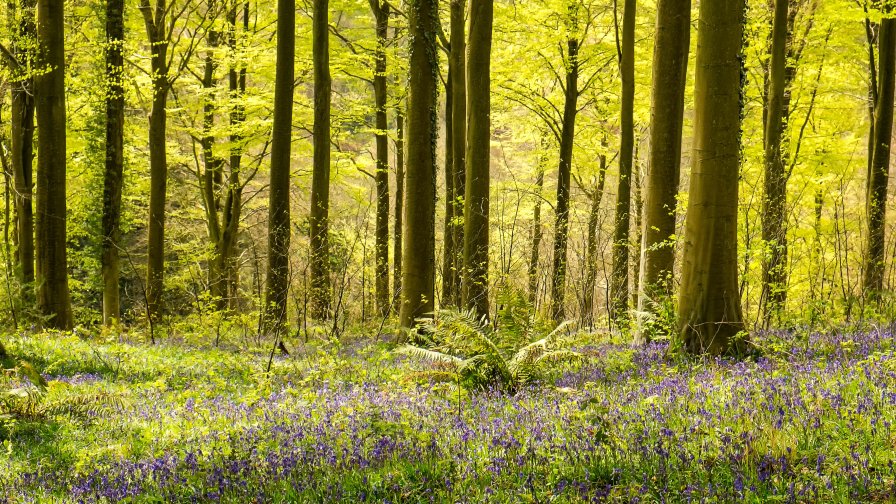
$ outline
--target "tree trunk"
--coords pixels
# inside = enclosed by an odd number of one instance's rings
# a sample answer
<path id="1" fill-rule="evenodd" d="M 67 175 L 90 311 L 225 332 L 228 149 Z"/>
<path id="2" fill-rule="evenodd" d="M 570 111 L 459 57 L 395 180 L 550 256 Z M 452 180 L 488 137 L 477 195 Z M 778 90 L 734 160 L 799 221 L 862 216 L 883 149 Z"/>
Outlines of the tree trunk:
<path id="1" fill-rule="evenodd" d="M 33 78 L 24 75 L 12 85 L 11 102 L 11 133 L 10 146 L 11 156 L 10 163 L 12 167 L 15 191 L 15 204 L 17 219 L 17 260 L 19 268 L 19 280 L 23 286 L 22 296 L 32 300 L 29 286 L 34 280 L 34 234 L 33 195 L 34 184 L 33 175 L 34 124 L 35 108 L 33 92 Z M 28 40 L 34 40 L 35 35 L 34 14 L 35 4 L 34 0 L 22 0 L 15 48 L 15 54 L 20 63 L 33 58 L 33 52 L 27 48 Z"/>
<path id="2" fill-rule="evenodd" d="M 150 191 L 148 233 L 147 270 L 146 292 L 148 316 L 155 320 L 159 318 L 163 309 L 162 298 L 164 287 L 165 260 L 164 253 L 165 216 L 167 193 L 167 161 L 166 144 L 167 116 L 166 105 L 170 84 L 168 72 L 167 6 L 165 0 L 157 0 L 153 10 L 146 1 L 140 3 L 151 48 L 151 59 L 153 95 L 149 123 Z"/>
<path id="3" fill-rule="evenodd" d="M 271 153 L 271 163 L 268 229 L 268 259 L 266 283 L 266 330 L 280 334 L 287 325 L 287 297 L 289 285 L 290 205 L 290 176 L 295 54 L 295 0 L 277 0 L 277 47 L 274 108 Z"/>
<path id="4" fill-rule="evenodd" d="M 115 324 L 120 318 L 120 297 L 119 288 L 120 266 L 119 250 L 121 239 L 120 227 L 124 158 L 123 147 L 124 125 L 123 49 L 124 33 L 124 0 L 108 0 L 106 11 L 106 69 L 109 86 L 106 98 L 106 150 L 103 204 L 102 230 L 103 234 L 101 263 L 103 280 L 103 323 L 108 326 Z"/>
<path id="5" fill-rule="evenodd" d="M 210 30 L 207 36 L 208 49 L 206 53 L 201 83 L 203 88 L 203 135 L 201 141 L 204 175 L 200 181 L 206 213 L 208 237 L 213 250 L 213 256 L 209 262 L 208 273 L 209 293 L 219 308 L 223 308 L 226 302 L 226 293 L 227 285 L 225 268 L 220 253 L 223 232 L 220 219 L 221 201 L 220 196 L 223 183 L 223 170 L 224 160 L 214 153 L 214 124 L 216 108 L 215 88 L 218 86 L 215 78 L 216 63 L 214 59 L 214 52 L 219 45 L 220 40 L 218 31 Z M 210 4 L 210 9 L 214 9 L 214 4 Z"/>
<path id="6" fill-rule="evenodd" d="M 321 320 L 330 318 L 330 287 L 328 225 L 330 173 L 330 125 L 331 79 L 329 67 L 329 42 L 328 9 L 329 0 L 314 0 L 313 23 L 314 108 L 313 145 L 313 171 L 311 197 L 311 211 L 310 220 L 312 317 Z"/>
<path id="7" fill-rule="evenodd" d="M 464 232 L 464 223 L 461 218 L 464 214 L 464 205 L 466 178 L 467 116 L 467 92 L 465 22 L 466 0 L 452 0 L 450 6 L 450 46 L 449 63 L 451 70 L 449 77 L 449 89 L 451 109 L 445 113 L 452 115 L 451 128 L 451 181 L 454 198 L 447 202 L 451 205 L 454 219 L 451 228 L 451 241 L 454 245 L 454 252 L 452 256 L 453 276 L 453 305 L 457 306 L 461 305 Z"/>
<path id="8" fill-rule="evenodd" d="M 37 251 L 36 278 L 39 284 L 38 304 L 43 315 L 47 316 L 49 326 L 60 329 L 70 329 L 73 324 L 68 278 L 66 242 L 66 142 L 64 5 L 64 0 L 39 0 L 37 10 L 37 38 L 40 49 L 38 60 L 47 71 L 35 78 L 34 89 L 37 125 L 40 132 L 38 140 L 37 201 L 36 223 Z"/>
<path id="9" fill-rule="evenodd" d="M 620 57 L 620 68 L 622 84 L 621 113 L 621 133 L 619 175 L 614 232 L 613 255 L 613 270 L 611 282 L 611 319 L 617 322 L 623 322 L 628 317 L 629 285 L 629 269 L 631 190 L 631 183 L 634 143 L 634 57 L 636 0 L 625 0 L 622 29 L 622 41 Z"/>
<path id="10" fill-rule="evenodd" d="M 867 195 L 868 228 L 864 270 L 863 293 L 871 299 L 878 299 L 883 289 L 883 280 L 885 269 L 885 235 L 887 192 L 890 157 L 890 145 L 893 127 L 894 87 L 896 83 L 896 18 L 885 18 L 881 20 L 879 31 L 879 44 L 878 95 L 874 127 L 875 140 L 872 155 L 872 164 Z M 885 14 L 889 15 L 889 8 Z"/>
<path id="11" fill-rule="evenodd" d="M 644 222 L 642 228 L 642 255 L 639 286 L 638 312 L 652 312 L 653 301 L 672 297 L 675 254 L 676 210 L 680 176 L 684 104 L 691 25 L 691 0 L 660 0 L 658 6 L 653 66 L 650 156 L 645 187 Z M 651 336 L 639 328 L 639 338 L 646 340 Z"/>
<path id="12" fill-rule="evenodd" d="M 768 91 L 766 107 L 766 120 L 764 146 L 764 160 L 765 164 L 764 185 L 765 192 L 762 209 L 762 235 L 766 250 L 763 257 L 762 308 L 764 323 L 767 328 L 772 314 L 781 310 L 786 299 L 786 270 L 787 244 L 785 220 L 787 175 L 784 161 L 783 142 L 786 133 L 785 110 L 788 28 L 789 0 L 775 0 L 775 9 L 772 33 Z"/>
<path id="13" fill-rule="evenodd" d="M 541 212 L 544 182 L 544 164 L 540 164 L 536 175 L 533 214 L 532 241 L 528 269 L 528 291 L 530 303 L 535 306 L 537 301 L 538 287 L 538 271 L 540 252 L 543 235 Z"/>
<path id="14" fill-rule="evenodd" d="M 578 58 L 579 44 L 578 39 L 570 38 L 567 42 L 567 69 L 565 89 L 565 102 L 560 141 L 560 157 L 558 171 L 555 233 L 551 298 L 551 316 L 554 321 L 560 321 L 565 318 L 565 283 L 567 263 L 568 228 L 570 197 L 571 169 L 577 109 L 579 64 Z"/>
<path id="15" fill-rule="evenodd" d="M 468 104 L 466 174 L 464 208 L 464 252 L 463 303 L 466 307 L 474 310 L 481 316 L 487 316 L 489 312 L 488 285 L 490 158 L 491 125 L 490 120 L 490 59 L 492 42 L 493 0 L 472 0 L 470 12 L 469 57 L 467 72 L 467 96 Z"/>
<path id="16" fill-rule="evenodd" d="M 436 40 L 439 27 L 438 0 L 411 0 L 409 25 L 410 35 L 410 65 L 408 110 L 407 197 L 404 224 L 404 234 L 402 282 L 402 299 L 400 313 L 400 326 L 410 328 L 418 317 L 430 315 L 434 309 L 435 220 L 436 152 L 437 133 L 436 126 L 438 89 L 437 85 L 438 59 Z"/>
<path id="17" fill-rule="evenodd" d="M 605 189 L 607 162 L 606 155 L 602 154 L 599 157 L 600 166 L 597 184 L 588 195 L 591 203 L 588 222 L 586 248 L 586 276 L 583 300 L 583 308 L 584 312 L 582 318 L 585 326 L 591 328 L 594 323 L 594 293 L 597 275 L 597 263 L 599 220 L 600 207 Z"/>
<path id="18" fill-rule="evenodd" d="M 457 264 L 458 249 L 462 248 L 462 244 L 457 244 L 454 240 L 453 228 L 456 219 L 463 214 L 455 214 L 455 201 L 458 196 L 454 185 L 452 144 L 453 138 L 453 118 L 451 113 L 453 102 L 450 84 L 455 71 L 452 67 L 450 59 L 446 84 L 445 117 L 444 116 L 445 132 L 444 144 L 445 150 L 445 212 L 443 230 L 442 293 L 440 307 L 457 307 L 459 295 L 456 288 L 459 275 Z"/>
<path id="19" fill-rule="evenodd" d="M 405 114 L 401 102 L 396 109 L 396 120 L 397 138 L 395 147 L 396 153 L 396 186 L 393 231 L 394 235 L 393 242 L 393 255 L 394 259 L 393 270 L 393 304 L 399 299 L 402 289 L 402 257 L 403 235 L 404 199 L 405 167 L 404 153 L 405 123 Z"/>
<path id="20" fill-rule="evenodd" d="M 683 257 L 682 277 L 678 311 L 680 335 L 688 352 L 722 354 L 736 348 L 734 337 L 744 329 L 738 283 L 737 232 L 741 110 L 741 55 L 745 5 L 744 0 L 720 0 L 700 3 L 695 88 L 695 139 Z"/>
<path id="21" fill-rule="evenodd" d="M 377 169 L 375 176 L 376 180 L 377 201 L 375 250 L 376 276 L 375 286 L 377 310 L 381 316 L 387 316 L 390 308 L 389 275 L 389 170 L 387 99 L 387 67 L 386 50 L 390 11 L 390 5 L 379 0 L 370 1 L 376 20 L 377 47 L 374 80 L 374 87 L 376 110 L 376 147 Z"/>

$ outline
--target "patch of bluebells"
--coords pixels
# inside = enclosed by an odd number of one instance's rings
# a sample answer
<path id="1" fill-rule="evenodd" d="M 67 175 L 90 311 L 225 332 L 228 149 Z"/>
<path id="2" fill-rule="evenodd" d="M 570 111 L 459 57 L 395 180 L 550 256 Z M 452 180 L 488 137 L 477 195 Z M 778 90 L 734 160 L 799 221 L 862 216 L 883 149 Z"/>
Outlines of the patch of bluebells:
<path id="1" fill-rule="evenodd" d="M 494 390 L 467 395 L 445 385 L 405 386 L 390 381 L 359 383 L 334 379 L 306 387 L 286 384 L 256 400 L 224 395 L 200 401 L 145 390 L 120 422 L 181 426 L 188 434 L 150 458 L 103 457 L 90 469 L 73 473 L 63 468 L 39 468 L 19 475 L 6 489 L 7 498 L 18 499 L 37 490 L 77 502 L 118 502 L 144 497 L 183 502 L 545 502 L 732 502 L 746 500 L 765 502 L 892 501 L 896 496 L 896 356 L 892 347 L 893 329 L 793 336 L 782 332 L 759 335 L 757 344 L 770 350 L 756 360 L 674 361 L 664 343 L 638 348 L 607 344 L 582 348 L 589 362 L 558 377 L 555 383 L 533 386 L 511 396 Z"/>

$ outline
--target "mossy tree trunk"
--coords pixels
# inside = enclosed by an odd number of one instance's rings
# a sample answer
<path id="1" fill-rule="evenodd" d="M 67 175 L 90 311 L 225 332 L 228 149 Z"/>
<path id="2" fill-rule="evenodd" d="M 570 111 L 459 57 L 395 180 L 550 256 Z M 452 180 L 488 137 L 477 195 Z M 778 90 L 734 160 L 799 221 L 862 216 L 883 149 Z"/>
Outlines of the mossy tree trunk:
<path id="1" fill-rule="evenodd" d="M 735 336 L 744 329 L 738 281 L 737 234 L 741 109 L 741 58 L 745 5 L 744 0 L 721 0 L 700 3 L 699 15 L 695 91 L 695 134 L 687 219 L 685 230 L 682 273 L 678 311 L 680 337 L 689 353 L 723 354 L 734 349 Z"/>
<path id="2" fill-rule="evenodd" d="M 691 24 L 691 0 L 660 0 L 657 7 L 656 37 L 654 50 L 651 115 L 651 135 L 648 171 L 645 183 L 644 219 L 642 229 L 642 257 L 640 270 L 638 312 L 651 312 L 655 302 L 671 297 L 673 286 L 672 278 L 675 259 L 676 206 L 680 175 L 685 88 L 686 84 Z M 639 328 L 639 338 L 646 341 L 651 336 Z"/>
<path id="3" fill-rule="evenodd" d="M 490 79 L 493 14 L 493 0 L 471 0 L 469 46 L 467 76 L 467 143 L 464 209 L 464 246 L 463 303 L 467 308 L 475 310 L 480 316 L 487 316 L 489 312 L 488 270 L 489 266 L 489 211 L 491 122 Z"/>
<path id="4" fill-rule="evenodd" d="M 71 329 L 73 322 L 68 277 L 66 241 L 67 203 L 66 196 L 66 142 L 64 4 L 64 0 L 38 0 L 37 18 L 38 64 L 47 70 L 35 78 L 34 87 L 37 125 L 39 132 L 38 141 L 36 231 L 36 279 L 39 285 L 38 296 L 38 306 L 52 328 Z"/>
<path id="5" fill-rule="evenodd" d="M 312 316 L 317 319 L 328 319 L 330 315 L 329 223 L 330 153 L 331 88 L 332 84 L 329 66 L 329 40 L 328 11 L 329 0 L 314 0 L 313 13 L 313 30 L 314 104 L 313 148 L 313 169 L 311 195 L 310 228 L 310 272 Z"/>
<path id="6" fill-rule="evenodd" d="M 878 70 L 877 75 L 878 87 L 873 134 L 874 140 L 871 168 L 869 176 L 867 196 L 868 227 L 863 280 L 863 293 L 870 299 L 878 299 L 883 289 L 883 281 L 885 270 L 885 234 L 891 140 L 893 127 L 894 89 L 896 85 L 896 18 L 892 18 L 892 8 L 886 8 L 885 13 L 886 17 L 880 21 L 879 33 Z"/>
<path id="7" fill-rule="evenodd" d="M 631 211 L 631 184 L 634 144 L 634 57 L 636 6 L 636 0 L 625 0 L 623 15 L 621 49 L 619 56 L 622 88 L 621 99 L 619 174 L 614 227 L 613 256 L 611 284 L 611 319 L 618 323 L 623 323 L 628 316 L 629 294 L 629 271 Z"/>
<path id="8" fill-rule="evenodd" d="M 450 42 L 449 61 L 450 71 L 449 80 L 450 110 L 445 112 L 451 116 L 450 148 L 451 165 L 450 170 L 450 183 L 453 190 L 453 197 L 446 201 L 453 218 L 450 228 L 450 235 L 446 233 L 446 243 L 451 242 L 452 248 L 450 255 L 451 274 L 448 278 L 451 296 L 446 296 L 446 305 L 459 306 L 462 298 L 461 272 L 463 265 L 464 224 L 463 222 L 466 175 L 467 121 L 467 94 L 465 22 L 466 0 L 450 0 Z M 449 257 L 446 245 L 446 259 Z"/>
<path id="9" fill-rule="evenodd" d="M 377 48 L 375 58 L 374 88 L 376 115 L 376 159 L 377 163 L 375 179 L 377 201 L 375 243 L 375 294 L 377 310 L 381 316 L 387 315 L 390 308 L 389 273 L 389 213 L 390 208 L 389 179 L 388 122 L 387 109 L 387 64 L 386 47 L 388 43 L 389 18 L 391 11 L 390 4 L 379 0 L 369 0 L 376 22 Z"/>
<path id="10" fill-rule="evenodd" d="M 410 66 L 407 128 L 408 142 L 406 181 L 407 192 L 405 201 L 400 320 L 401 327 L 408 328 L 413 326 L 417 318 L 431 314 L 434 308 L 436 157 L 438 102 L 438 50 L 436 41 L 439 29 L 438 0 L 411 0 L 408 5 L 410 38 Z"/>
<path id="11" fill-rule="evenodd" d="M 290 179 L 291 143 L 295 62 L 295 0 L 277 0 L 277 45 L 274 110 L 272 137 L 268 217 L 268 260 L 266 280 L 266 331 L 281 333 L 287 324 L 287 298 L 289 282 L 290 210 L 289 183 Z"/>
<path id="12" fill-rule="evenodd" d="M 103 201 L 102 231 L 103 235 L 101 263 L 103 282 L 103 319 L 105 325 L 113 325 L 120 317 L 120 291 L 119 287 L 121 234 L 120 230 L 124 155 L 123 149 L 124 125 L 123 47 L 124 37 L 124 0 L 108 0 L 106 7 L 106 76 L 108 83 L 106 99 L 106 150 Z"/>

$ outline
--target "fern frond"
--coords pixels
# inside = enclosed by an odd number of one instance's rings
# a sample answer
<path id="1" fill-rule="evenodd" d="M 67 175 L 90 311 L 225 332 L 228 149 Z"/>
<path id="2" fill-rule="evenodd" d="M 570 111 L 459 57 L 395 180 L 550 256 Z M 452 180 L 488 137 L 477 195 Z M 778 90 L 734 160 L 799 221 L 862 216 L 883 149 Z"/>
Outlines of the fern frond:
<path id="1" fill-rule="evenodd" d="M 446 364 L 455 368 L 460 366 L 463 360 L 455 356 L 432 350 L 422 348 L 411 345 L 407 345 L 395 351 L 397 353 L 407 355 L 427 361 L 435 363 Z"/>
<path id="2" fill-rule="evenodd" d="M 37 411 L 39 415 L 44 417 L 61 416 L 68 416 L 74 418 L 87 418 L 100 415 L 123 407 L 123 402 L 119 396 L 103 392 L 88 394 L 82 394 L 64 397 L 47 403 L 40 406 Z"/>

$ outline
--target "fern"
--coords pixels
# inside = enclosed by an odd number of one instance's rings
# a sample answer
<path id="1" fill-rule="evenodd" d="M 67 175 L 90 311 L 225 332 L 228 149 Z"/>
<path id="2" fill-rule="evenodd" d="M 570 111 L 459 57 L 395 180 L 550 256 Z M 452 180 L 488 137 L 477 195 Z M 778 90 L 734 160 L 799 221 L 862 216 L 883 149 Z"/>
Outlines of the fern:
<path id="1" fill-rule="evenodd" d="M 477 316 L 473 311 L 444 310 L 435 318 L 418 320 L 418 327 L 412 335 L 413 344 L 402 347 L 396 351 L 441 368 L 434 371 L 442 380 L 450 375 L 456 383 L 469 388 L 486 388 L 496 386 L 509 391 L 514 391 L 529 383 L 541 380 L 560 367 L 581 360 L 582 355 L 567 348 L 564 337 L 571 333 L 573 322 L 565 322 L 548 331 L 539 330 L 533 310 L 524 305 L 525 301 L 517 297 L 504 302 L 499 310 L 497 327 L 492 326 L 486 318 Z M 426 377 L 426 373 L 416 373 L 415 376 Z"/>

